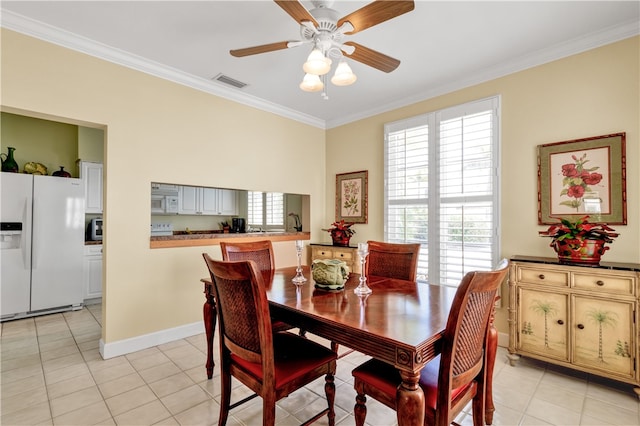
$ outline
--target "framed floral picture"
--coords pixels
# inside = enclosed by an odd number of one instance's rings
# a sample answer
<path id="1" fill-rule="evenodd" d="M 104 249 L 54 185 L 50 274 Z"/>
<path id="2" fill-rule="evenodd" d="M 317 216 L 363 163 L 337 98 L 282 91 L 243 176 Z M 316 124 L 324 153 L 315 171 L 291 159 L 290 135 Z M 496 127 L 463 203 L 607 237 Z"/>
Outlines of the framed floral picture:
<path id="1" fill-rule="evenodd" d="M 538 146 L 538 224 L 556 224 L 561 217 L 569 219 L 589 215 L 591 222 L 614 224 L 627 224 L 626 199 L 626 156 L 625 151 L 626 133 L 613 134 L 541 145 Z"/>
<path id="2" fill-rule="evenodd" d="M 340 174 L 336 174 L 336 221 L 344 220 L 345 222 L 360 223 L 368 224 L 368 201 L 367 197 L 368 185 L 368 171 L 362 171 Z"/>

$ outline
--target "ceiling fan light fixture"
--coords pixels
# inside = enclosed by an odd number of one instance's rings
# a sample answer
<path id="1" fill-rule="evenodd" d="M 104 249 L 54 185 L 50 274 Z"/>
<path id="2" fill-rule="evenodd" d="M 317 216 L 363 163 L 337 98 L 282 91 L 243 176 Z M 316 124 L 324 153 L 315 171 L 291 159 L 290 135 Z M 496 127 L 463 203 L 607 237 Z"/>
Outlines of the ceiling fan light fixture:
<path id="1" fill-rule="evenodd" d="M 299 86 L 303 91 L 312 92 L 317 92 L 322 90 L 324 86 L 318 75 L 314 74 L 306 73 L 302 81 Z"/>
<path id="2" fill-rule="evenodd" d="M 349 65 L 345 61 L 341 61 L 338 65 L 334 74 L 331 80 L 332 83 L 337 86 L 345 86 L 353 84 L 357 80 L 357 76 L 353 73 Z"/>
<path id="3" fill-rule="evenodd" d="M 322 52 L 318 48 L 314 48 L 303 65 L 303 69 L 307 74 L 323 75 L 329 72 L 331 67 L 331 59 L 325 57 Z"/>

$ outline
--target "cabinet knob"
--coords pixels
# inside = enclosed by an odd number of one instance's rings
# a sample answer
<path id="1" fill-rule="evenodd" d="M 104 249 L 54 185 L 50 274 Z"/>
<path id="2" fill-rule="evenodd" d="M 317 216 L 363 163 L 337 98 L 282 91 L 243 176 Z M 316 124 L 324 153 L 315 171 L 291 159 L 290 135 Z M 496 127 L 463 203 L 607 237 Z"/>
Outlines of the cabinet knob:
<path id="1" fill-rule="evenodd" d="M 325 252 L 323 251 L 322 250 L 321 255 L 325 255 Z"/>
<path id="2" fill-rule="evenodd" d="M 605 283 L 601 280 L 598 280 L 596 283 L 596 285 L 600 286 L 604 286 Z"/>
<path id="3" fill-rule="evenodd" d="M 557 322 L 559 325 L 563 325 L 564 323 L 565 322 L 561 319 L 557 320 Z"/>
<path id="4" fill-rule="evenodd" d="M 344 257 L 344 254 L 342 253 L 341 252 L 340 257 Z"/>
<path id="5" fill-rule="evenodd" d="M 545 279 L 545 275 L 544 274 L 540 274 L 539 277 L 539 279 L 543 280 Z"/>
<path id="6" fill-rule="evenodd" d="M 577 328 L 582 330 L 583 329 L 585 328 L 583 324 L 579 324 L 578 323 Z"/>

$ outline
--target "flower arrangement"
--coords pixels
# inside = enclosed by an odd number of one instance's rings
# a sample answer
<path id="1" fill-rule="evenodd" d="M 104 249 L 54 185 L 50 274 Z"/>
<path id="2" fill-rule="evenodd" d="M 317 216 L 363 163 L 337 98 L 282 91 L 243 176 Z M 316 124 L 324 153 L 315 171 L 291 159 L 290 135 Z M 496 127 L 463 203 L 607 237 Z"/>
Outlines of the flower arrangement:
<path id="1" fill-rule="evenodd" d="M 328 231 L 331 235 L 334 245 L 344 246 L 348 246 L 350 238 L 356 233 L 354 229 L 351 229 L 351 226 L 355 223 L 347 223 L 343 220 L 332 223 L 332 228 L 324 229 L 324 231 Z"/>
<path id="2" fill-rule="evenodd" d="M 350 237 L 356 233 L 355 229 L 351 229 L 351 226 L 355 223 L 347 223 L 343 220 L 338 221 L 331 224 L 332 228 L 322 229 L 323 231 L 327 231 L 332 234 L 340 234 L 350 238 Z"/>
<path id="3" fill-rule="evenodd" d="M 582 204 L 582 200 L 585 194 L 590 194 L 594 192 L 589 185 L 597 185 L 603 178 L 602 174 L 594 172 L 600 168 L 598 166 L 590 167 L 584 167 L 588 161 L 586 153 L 579 157 L 575 155 L 571 156 L 575 163 L 562 164 L 563 186 L 560 196 L 567 195 L 570 199 L 559 203 L 563 205 L 574 208 L 578 211 L 578 209 Z"/>
<path id="4" fill-rule="evenodd" d="M 295 230 L 299 232 L 302 231 L 302 226 L 300 218 L 298 214 L 291 212 L 287 215 L 293 218 L 295 223 L 294 226 Z"/>
<path id="5" fill-rule="evenodd" d="M 615 230 L 604 224 L 592 223 L 588 222 L 589 216 L 584 216 L 574 222 L 564 219 L 560 219 L 560 224 L 551 225 L 546 231 L 539 231 L 540 236 L 545 236 L 552 237 L 553 241 L 574 240 L 582 240 L 586 239 L 597 240 L 602 240 L 607 243 L 611 243 L 620 234 L 613 232 Z"/>
<path id="6" fill-rule="evenodd" d="M 558 255 L 559 260 L 563 263 L 598 264 L 601 256 L 610 247 L 605 247 L 605 243 L 611 243 L 619 234 L 605 224 L 593 223 L 588 222 L 589 216 L 584 216 L 573 222 L 567 219 L 560 219 L 560 224 L 551 225 L 546 231 L 539 231 L 540 236 L 552 237 L 551 245 Z"/>

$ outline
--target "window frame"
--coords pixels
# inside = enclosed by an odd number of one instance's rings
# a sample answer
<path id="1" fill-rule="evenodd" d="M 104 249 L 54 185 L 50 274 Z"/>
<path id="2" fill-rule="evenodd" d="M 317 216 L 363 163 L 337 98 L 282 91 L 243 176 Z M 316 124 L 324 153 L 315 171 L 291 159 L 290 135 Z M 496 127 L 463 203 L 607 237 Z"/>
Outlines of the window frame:
<path id="1" fill-rule="evenodd" d="M 447 204 L 440 195 L 440 172 L 441 124 L 448 120 L 465 117 L 490 110 L 491 138 L 491 194 L 483 197 L 461 197 L 459 201 L 464 205 L 470 205 L 474 200 L 487 199 L 492 203 L 491 212 L 492 218 L 490 252 L 491 265 L 487 265 L 487 269 L 491 269 L 499 261 L 500 249 L 500 157 L 500 115 L 501 96 L 496 96 L 478 100 L 386 124 L 384 130 L 384 240 L 391 242 L 417 242 L 423 245 L 420 253 L 419 268 L 424 272 L 418 276 L 424 277 L 426 270 L 427 281 L 434 284 L 453 285 L 452 283 L 441 283 L 441 232 L 440 227 L 442 206 Z M 390 136 L 394 133 L 416 128 L 427 125 L 426 139 L 427 147 L 427 195 L 412 199 L 398 200 L 390 200 L 390 165 L 389 150 Z M 391 226 L 390 208 L 401 205 L 414 206 L 424 204 L 428 212 L 426 240 L 422 239 L 417 240 L 405 238 L 400 240 L 390 232 Z M 406 221 L 401 229 L 407 230 Z M 469 271 L 463 270 L 462 276 Z M 464 263 L 460 265 L 464 270 Z"/>

